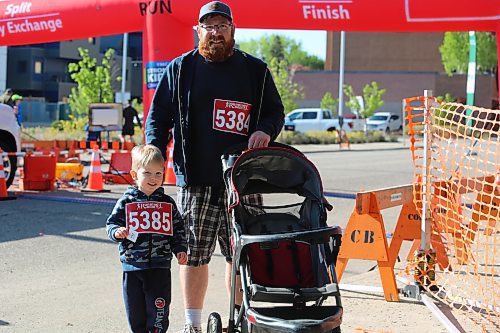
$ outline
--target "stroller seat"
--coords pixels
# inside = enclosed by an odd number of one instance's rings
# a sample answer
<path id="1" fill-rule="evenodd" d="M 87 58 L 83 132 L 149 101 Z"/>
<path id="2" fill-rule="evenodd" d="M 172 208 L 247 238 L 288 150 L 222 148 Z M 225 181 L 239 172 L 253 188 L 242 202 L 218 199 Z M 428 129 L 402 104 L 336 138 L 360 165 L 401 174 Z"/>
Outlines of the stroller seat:
<path id="1" fill-rule="evenodd" d="M 252 301 L 283 303 L 291 303 L 316 301 L 322 297 L 339 294 L 337 283 L 329 283 L 326 275 L 320 276 L 322 272 L 318 272 L 321 266 L 314 262 L 313 257 L 322 253 L 316 248 L 318 244 L 329 243 L 331 237 L 341 238 L 341 229 L 337 227 L 324 227 L 311 230 L 304 226 L 304 222 L 298 217 L 285 213 L 269 213 L 255 216 L 247 221 L 240 239 L 242 246 L 242 253 L 246 259 L 250 277 L 250 297 Z M 332 258 L 322 258 L 321 262 Z"/>

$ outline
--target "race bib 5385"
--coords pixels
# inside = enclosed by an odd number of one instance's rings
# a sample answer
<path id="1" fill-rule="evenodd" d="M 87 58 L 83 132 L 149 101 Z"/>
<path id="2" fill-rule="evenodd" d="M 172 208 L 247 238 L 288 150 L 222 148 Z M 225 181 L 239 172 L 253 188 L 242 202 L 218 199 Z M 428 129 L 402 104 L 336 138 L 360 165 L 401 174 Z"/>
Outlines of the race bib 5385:
<path id="1" fill-rule="evenodd" d="M 217 99 L 214 100 L 213 120 L 213 129 L 226 132 L 229 132 L 242 135 L 248 135 L 248 131 L 250 118 L 250 113 L 252 105 L 247 103 Z"/>
<path id="2" fill-rule="evenodd" d="M 155 233 L 167 235 L 173 235 L 172 216 L 172 204 L 170 203 L 150 201 L 151 202 L 141 202 L 129 203 L 125 205 L 126 215 L 126 226 L 130 233 Z"/>

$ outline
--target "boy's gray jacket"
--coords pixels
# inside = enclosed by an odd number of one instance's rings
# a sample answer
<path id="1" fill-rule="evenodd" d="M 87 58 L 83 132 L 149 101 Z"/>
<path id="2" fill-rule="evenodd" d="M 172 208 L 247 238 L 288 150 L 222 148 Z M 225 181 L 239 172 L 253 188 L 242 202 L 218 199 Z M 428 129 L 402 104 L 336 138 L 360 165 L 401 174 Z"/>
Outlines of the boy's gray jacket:
<path id="1" fill-rule="evenodd" d="M 198 50 L 194 49 L 170 62 L 163 75 L 156 90 L 146 122 L 145 133 L 147 143 L 157 146 L 165 156 L 166 148 L 168 141 L 168 130 L 173 129 L 174 146 L 173 167 L 176 177 L 177 186 L 184 186 L 189 185 L 189 176 L 186 170 L 186 157 L 190 155 L 189 118 L 189 99 L 194 73 L 194 60 L 198 54 Z M 242 53 L 246 60 L 246 72 L 242 73 L 242 80 L 250 80 L 252 89 L 252 108 L 249 127 L 249 132 L 262 131 L 269 135 L 273 141 L 282 129 L 284 122 L 284 109 L 281 99 L 266 63 L 242 51 L 237 49 L 233 51 Z"/>
<path id="2" fill-rule="evenodd" d="M 187 252 L 187 246 L 183 221 L 174 201 L 171 197 L 165 194 L 163 188 L 159 188 L 149 197 L 137 188 L 130 186 L 116 204 L 114 208 L 107 220 L 106 227 L 107 234 L 110 239 L 119 243 L 119 250 L 120 258 L 124 271 L 137 270 L 155 268 L 170 268 L 172 253 Z M 147 201 L 154 201 L 172 203 L 173 236 L 167 236 L 159 234 L 150 233 L 146 234 L 140 234 L 135 242 L 125 239 L 117 239 L 114 235 L 117 229 L 126 226 L 125 204 L 133 202 L 145 202 Z"/>

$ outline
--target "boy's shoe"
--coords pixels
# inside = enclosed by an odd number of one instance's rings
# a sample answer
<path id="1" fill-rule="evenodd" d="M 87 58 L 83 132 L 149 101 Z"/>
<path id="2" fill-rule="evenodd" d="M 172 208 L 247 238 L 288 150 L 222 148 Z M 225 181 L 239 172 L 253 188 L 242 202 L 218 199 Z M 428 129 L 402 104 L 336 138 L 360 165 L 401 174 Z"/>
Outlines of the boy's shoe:
<path id="1" fill-rule="evenodd" d="M 190 324 L 185 324 L 184 328 L 183 333 L 202 333 L 202 329 L 200 327 L 196 327 Z"/>

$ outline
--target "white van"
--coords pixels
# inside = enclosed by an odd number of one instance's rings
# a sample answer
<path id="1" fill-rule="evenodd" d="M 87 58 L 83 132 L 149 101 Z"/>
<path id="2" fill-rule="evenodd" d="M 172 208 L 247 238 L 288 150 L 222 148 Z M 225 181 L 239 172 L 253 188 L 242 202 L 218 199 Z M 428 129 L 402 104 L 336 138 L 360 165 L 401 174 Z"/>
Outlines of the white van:
<path id="1" fill-rule="evenodd" d="M 382 131 L 388 133 L 396 131 L 402 130 L 402 120 L 400 116 L 389 112 L 378 112 L 373 115 L 367 119 L 366 124 L 368 131 Z"/>
<path id="2" fill-rule="evenodd" d="M 21 129 L 17 122 L 15 112 L 13 108 L 5 104 L 0 104 L 0 148 L 5 152 L 16 152 L 20 150 L 21 144 Z M 14 178 L 17 166 L 17 156 L 1 156 L 1 160 L 3 164 L 7 186 L 8 187 L 10 186 Z"/>

